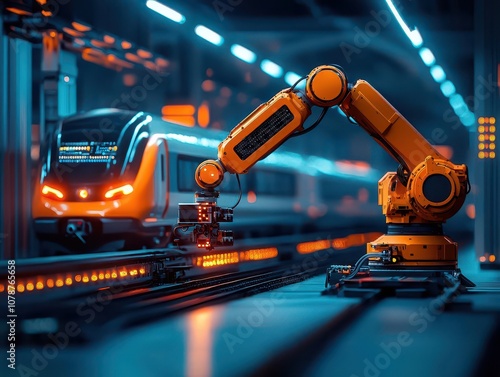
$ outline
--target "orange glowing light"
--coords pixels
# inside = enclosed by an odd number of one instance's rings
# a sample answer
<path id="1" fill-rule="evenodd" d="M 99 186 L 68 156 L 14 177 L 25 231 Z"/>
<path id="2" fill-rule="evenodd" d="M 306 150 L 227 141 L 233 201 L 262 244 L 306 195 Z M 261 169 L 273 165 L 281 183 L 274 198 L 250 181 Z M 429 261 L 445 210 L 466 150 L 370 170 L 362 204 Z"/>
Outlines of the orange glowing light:
<path id="1" fill-rule="evenodd" d="M 76 275 L 74 279 L 75 279 L 75 282 L 81 282 L 82 280 L 82 276 L 78 274 L 79 275 Z"/>
<path id="2" fill-rule="evenodd" d="M 249 191 L 247 194 L 247 199 L 248 203 L 255 203 L 257 199 L 256 193 L 253 191 Z"/>
<path id="3" fill-rule="evenodd" d="M 496 156 L 495 152 L 490 152 L 489 155 L 490 158 L 495 158 Z"/>
<path id="4" fill-rule="evenodd" d="M 94 282 L 98 280 L 98 276 L 96 274 L 92 274 L 91 276 L 91 280 Z"/>
<path id="5" fill-rule="evenodd" d="M 478 123 L 481 124 L 481 125 L 485 123 L 485 118 L 483 117 L 479 117 L 478 119 Z"/>
<path id="6" fill-rule="evenodd" d="M 486 257 L 484 256 L 482 256 L 479 258 L 480 262 L 485 262 L 486 261 Z"/>
<path id="7" fill-rule="evenodd" d="M 481 133 L 482 133 L 486 130 L 484 130 L 484 126 L 479 126 L 478 128 L 478 132 Z"/>
<path id="8" fill-rule="evenodd" d="M 453 148 L 451 146 L 447 145 L 434 145 L 433 147 L 444 157 L 448 159 L 452 159 L 454 152 Z"/>
<path id="9" fill-rule="evenodd" d="M 199 126 L 204 128 L 208 126 L 210 121 L 210 110 L 207 101 L 205 101 L 199 106 L 198 111 L 198 122 Z"/>
<path id="10" fill-rule="evenodd" d="M 2 284 L 0 284 L 0 292 L 4 292 L 5 288 L 6 287 Z"/>
<path id="11" fill-rule="evenodd" d="M 47 287 L 49 288 L 53 288 L 55 284 L 53 279 L 49 279 L 51 278 L 47 279 L 46 284 Z"/>
<path id="12" fill-rule="evenodd" d="M 108 272 L 106 272 L 104 276 L 105 276 L 105 279 L 109 279 L 111 276 L 112 275 Z"/>
<path id="13" fill-rule="evenodd" d="M 197 257 L 196 262 L 196 266 L 209 267 L 220 266 L 230 264 L 234 264 L 239 262 L 239 252 L 230 252 L 228 253 L 215 254 L 209 255 L 205 255 L 201 257 Z"/>
<path id="14" fill-rule="evenodd" d="M 187 104 L 185 105 L 166 105 L 162 107 L 162 115 L 166 116 L 171 115 L 176 115 L 174 116 L 183 115 L 194 115 L 195 111 L 195 107 L 192 105 Z"/>
<path id="15" fill-rule="evenodd" d="M 115 38 L 109 35 L 104 35 L 103 39 L 105 43 L 112 44 L 114 44 L 116 40 Z"/>
<path id="16" fill-rule="evenodd" d="M 466 213 L 469 218 L 474 219 L 475 217 L 475 206 L 474 204 L 470 204 L 466 206 Z"/>
<path id="17" fill-rule="evenodd" d="M 252 249 L 244 251 L 239 253 L 239 259 L 242 261 L 250 261 L 270 259 L 274 258 L 278 256 L 278 249 L 273 247 L 270 248 Z"/>
<path id="18" fill-rule="evenodd" d="M 155 63 L 150 61 L 144 61 L 143 63 L 144 67 L 152 71 L 157 71 L 157 67 Z"/>
<path id="19" fill-rule="evenodd" d="M 495 262 L 496 258 L 496 256 L 494 255 L 490 255 L 488 259 L 490 263 L 491 261 L 491 263 Z"/>
<path id="20" fill-rule="evenodd" d="M 103 280 L 105 277 L 104 273 L 99 273 L 98 276 L 99 280 Z"/>
<path id="21" fill-rule="evenodd" d="M 73 282 L 72 278 L 68 277 L 65 279 L 65 283 L 68 287 L 69 286 L 73 284 Z"/>
<path id="22" fill-rule="evenodd" d="M 496 122 L 496 121 L 495 117 L 490 117 L 489 120 L 490 125 L 491 124 L 495 124 Z"/>
<path id="23" fill-rule="evenodd" d="M 484 159 L 485 155 L 485 153 L 481 151 L 478 153 L 478 156 L 480 159 Z"/>
<path id="24" fill-rule="evenodd" d="M 26 290 L 31 291 L 33 291 L 35 287 L 33 283 L 32 282 L 28 282 L 30 283 L 27 283 L 26 288 Z"/>
<path id="25" fill-rule="evenodd" d="M 493 133 L 496 131 L 496 127 L 494 126 L 490 126 L 490 132 Z"/>
<path id="26" fill-rule="evenodd" d="M 159 57 L 155 59 L 155 62 L 157 66 L 163 69 L 167 68 L 170 64 L 170 62 L 163 58 Z"/>
<path id="27" fill-rule="evenodd" d="M 17 287 L 17 291 L 21 293 L 25 291 L 25 286 L 22 284 L 18 284 Z"/>
<path id="28" fill-rule="evenodd" d="M 206 92 L 211 92 L 215 90 L 215 84 L 213 80 L 204 80 L 201 85 L 202 90 Z"/>
<path id="29" fill-rule="evenodd" d="M 328 240 L 317 240 L 319 241 L 315 241 L 299 243 L 296 248 L 298 253 L 301 254 L 306 254 L 330 248 L 330 241 Z"/>
<path id="30" fill-rule="evenodd" d="M 71 23 L 73 24 L 72 25 L 75 30 L 82 32 L 86 32 L 91 30 L 91 27 L 82 23 L 80 23 L 75 21 Z"/>
<path id="31" fill-rule="evenodd" d="M 40 281 L 36 283 L 36 288 L 37 290 L 41 290 L 45 287 L 44 286 L 43 282 Z"/>
<path id="32" fill-rule="evenodd" d="M 44 185 L 42 188 L 42 194 L 45 196 L 49 196 L 54 197 L 54 196 L 59 199 L 63 199 L 64 197 L 63 193 L 60 191 L 54 188 L 47 185 Z"/>
<path id="33" fill-rule="evenodd" d="M 88 283 L 89 281 L 89 277 L 86 275 L 84 275 L 82 279 L 83 284 L 84 283 Z"/>
<path id="34" fill-rule="evenodd" d="M 121 43 L 121 47 L 124 49 L 130 49 L 132 46 L 133 45 L 129 42 L 125 40 L 124 39 Z"/>
<path id="35" fill-rule="evenodd" d="M 153 55 L 152 53 L 146 50 L 140 49 L 137 50 L 137 55 L 142 58 L 147 59 L 151 58 Z"/>
<path id="36" fill-rule="evenodd" d="M 56 287 L 62 287 L 64 284 L 63 280 L 61 279 L 57 279 L 55 283 Z"/>
<path id="37" fill-rule="evenodd" d="M 85 199 L 87 198 L 89 194 L 87 190 L 85 189 L 80 189 L 78 193 L 80 198 Z"/>
<path id="38" fill-rule="evenodd" d="M 32 14 L 32 13 L 21 9 L 10 7 L 6 7 L 5 9 L 10 12 L 11 12 L 15 14 L 26 16 L 31 16 Z"/>
<path id="39" fill-rule="evenodd" d="M 171 115 L 167 116 L 163 116 L 162 119 L 165 121 L 188 127 L 194 127 L 195 125 L 195 120 L 194 116 L 182 116 L 184 115 L 176 116 Z"/>
<path id="40" fill-rule="evenodd" d="M 134 189 L 132 185 L 128 184 L 109 190 L 105 193 L 105 198 L 110 199 L 116 196 L 123 195 L 128 195 L 132 193 Z"/>
<path id="41" fill-rule="evenodd" d="M 67 34 L 76 38 L 83 37 L 84 35 L 84 34 L 80 32 L 67 27 L 63 27 L 63 32 L 65 32 Z M 57 34 L 56 35 L 55 31 L 53 36 L 51 31 L 50 36 L 54 38 Z"/>
<path id="42" fill-rule="evenodd" d="M 133 269 L 135 270 L 130 270 L 129 273 L 131 276 L 136 276 L 138 273 L 137 269 Z"/>
<path id="43" fill-rule="evenodd" d="M 116 272 L 112 272 L 111 277 L 114 279 L 118 277 L 116 276 L 118 276 Z"/>
<path id="44" fill-rule="evenodd" d="M 128 273 L 126 272 L 128 271 L 123 270 L 125 271 L 120 271 L 120 277 L 126 277 Z"/>
<path id="45" fill-rule="evenodd" d="M 140 274 L 145 274 L 145 272 L 146 272 L 144 268 L 140 268 L 139 271 Z"/>
<path id="46" fill-rule="evenodd" d="M 143 60 L 135 54 L 131 53 L 127 52 L 129 53 L 125 53 L 125 57 L 126 59 L 131 61 L 135 63 L 142 64 L 143 62 Z"/>

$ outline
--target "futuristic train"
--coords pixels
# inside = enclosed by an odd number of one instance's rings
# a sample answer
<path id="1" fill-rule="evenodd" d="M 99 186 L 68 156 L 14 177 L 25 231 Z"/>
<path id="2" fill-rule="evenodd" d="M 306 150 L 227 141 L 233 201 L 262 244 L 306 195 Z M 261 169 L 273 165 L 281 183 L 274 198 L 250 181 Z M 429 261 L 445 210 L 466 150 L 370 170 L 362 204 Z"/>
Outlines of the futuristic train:
<path id="1" fill-rule="evenodd" d="M 61 120 L 42 158 L 39 178 L 34 189 L 32 213 L 35 232 L 41 242 L 43 254 L 93 252 L 165 247 L 172 239 L 172 231 L 177 222 L 178 204 L 192 202 L 194 192 L 200 190 L 194 180 L 194 172 L 200 162 L 216 156 L 217 146 L 227 133 L 184 127 L 145 113 L 113 109 L 98 109 Z M 240 177 L 243 197 L 235 212 L 234 221 L 231 225 L 235 239 L 255 238 L 344 229 L 381 227 L 384 221 L 377 200 L 377 181 L 384 173 L 371 168 L 367 163 L 348 161 L 331 161 L 319 156 L 304 156 L 281 148 L 258 163 L 249 173 Z M 239 187 L 235 176 L 228 176 L 220 189 L 219 206 L 233 206 L 238 199 Z"/>

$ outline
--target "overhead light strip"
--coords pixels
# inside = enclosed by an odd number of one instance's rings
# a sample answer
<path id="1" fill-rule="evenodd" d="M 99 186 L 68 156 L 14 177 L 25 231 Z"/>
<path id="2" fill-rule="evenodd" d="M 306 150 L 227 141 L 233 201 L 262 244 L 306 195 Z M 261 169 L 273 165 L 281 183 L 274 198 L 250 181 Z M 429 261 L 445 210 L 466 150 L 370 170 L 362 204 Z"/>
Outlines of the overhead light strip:
<path id="1" fill-rule="evenodd" d="M 469 127 L 475 124 L 475 116 L 473 112 L 471 112 L 460 94 L 457 94 L 455 86 L 450 80 L 446 80 L 446 74 L 444 70 L 441 66 L 436 64 L 436 58 L 430 49 L 426 47 L 423 47 L 423 39 L 417 28 L 411 31 L 394 4 L 392 0 L 386 0 L 388 6 L 403 30 L 408 37 L 415 48 L 419 48 L 419 55 L 426 66 L 430 67 L 430 73 L 433 78 L 440 86 L 441 91 L 444 96 L 448 98 L 451 106 L 463 125 Z"/>
<path id="2" fill-rule="evenodd" d="M 171 8 L 157 1 L 153 0 L 149 0 L 146 2 L 146 6 L 152 10 L 169 19 L 177 23 L 181 24 L 185 23 L 186 19 L 185 16 Z"/>

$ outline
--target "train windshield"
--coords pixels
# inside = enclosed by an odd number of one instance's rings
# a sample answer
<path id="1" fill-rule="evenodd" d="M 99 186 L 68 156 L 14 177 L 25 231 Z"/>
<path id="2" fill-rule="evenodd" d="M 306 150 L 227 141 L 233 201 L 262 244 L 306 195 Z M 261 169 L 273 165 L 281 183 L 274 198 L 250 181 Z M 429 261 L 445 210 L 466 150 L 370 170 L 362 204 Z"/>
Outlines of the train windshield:
<path id="1" fill-rule="evenodd" d="M 129 165 L 139 165 L 133 161 L 140 159 L 149 134 L 147 125 L 151 118 L 141 113 L 134 116 L 124 117 L 123 113 L 115 114 L 106 113 L 105 115 L 89 117 L 72 118 L 63 122 L 57 138 L 55 154 L 55 169 L 51 169 L 55 174 L 63 172 L 65 180 L 69 179 L 74 183 L 100 183 L 104 180 L 121 177 L 127 179 L 127 175 L 133 176 Z"/>

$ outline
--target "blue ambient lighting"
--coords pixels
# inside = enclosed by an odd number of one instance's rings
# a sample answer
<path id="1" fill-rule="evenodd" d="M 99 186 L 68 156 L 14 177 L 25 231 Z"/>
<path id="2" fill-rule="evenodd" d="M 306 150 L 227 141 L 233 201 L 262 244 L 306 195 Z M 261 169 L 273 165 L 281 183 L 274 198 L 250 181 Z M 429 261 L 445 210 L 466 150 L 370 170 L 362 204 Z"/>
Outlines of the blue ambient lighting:
<path id="1" fill-rule="evenodd" d="M 208 28 L 202 25 L 197 25 L 194 30 L 196 34 L 200 37 L 213 44 L 217 46 L 221 46 L 224 42 L 224 38 L 222 36 Z"/>
<path id="2" fill-rule="evenodd" d="M 269 75 L 275 78 L 279 78 L 283 75 L 283 71 L 282 67 L 271 61 L 266 59 L 265 59 L 261 62 L 260 66 L 262 70 L 263 71 Z"/>
<path id="3" fill-rule="evenodd" d="M 232 54 L 236 57 L 248 63 L 253 63 L 257 60 L 256 54 L 252 51 L 242 46 L 237 44 L 233 44 L 230 49 Z"/>
<path id="4" fill-rule="evenodd" d="M 171 20 L 180 24 L 183 24 L 186 20 L 185 16 L 169 7 L 158 2 L 154 0 L 149 0 L 146 2 L 146 6 L 152 10 Z"/>

